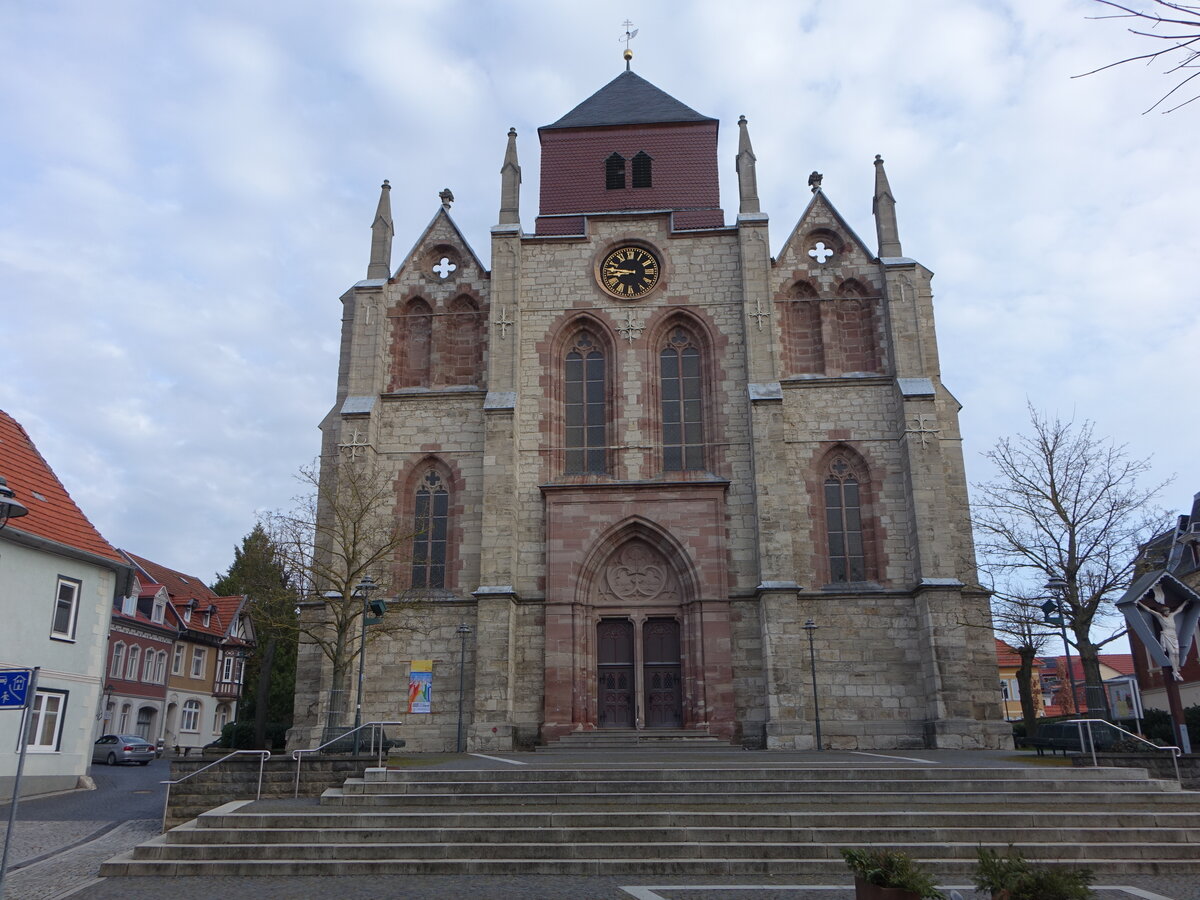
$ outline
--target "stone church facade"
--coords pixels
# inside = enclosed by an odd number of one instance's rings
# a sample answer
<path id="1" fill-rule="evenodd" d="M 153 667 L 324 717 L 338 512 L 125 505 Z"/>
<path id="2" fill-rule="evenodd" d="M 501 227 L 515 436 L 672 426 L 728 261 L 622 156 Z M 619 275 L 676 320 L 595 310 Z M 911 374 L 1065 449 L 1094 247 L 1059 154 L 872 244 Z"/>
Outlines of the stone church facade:
<path id="1" fill-rule="evenodd" d="M 369 643 L 363 719 L 401 719 L 410 749 L 445 750 L 455 747 L 461 663 L 466 747 L 482 751 L 525 747 L 589 729 L 690 729 L 753 748 L 810 749 L 816 745 L 809 637 L 815 638 L 816 690 L 825 747 L 852 749 L 1006 746 L 986 596 L 977 588 L 955 398 L 940 383 L 929 271 L 902 253 L 891 192 L 881 159 L 875 158 L 876 248 L 868 248 L 831 204 L 814 172 L 812 199 L 774 258 L 757 193 L 754 156 L 745 119 L 739 120 L 738 215 L 727 225 L 718 192 L 717 124 L 627 70 L 539 135 L 542 163 L 539 213 L 528 231 L 520 218 L 517 135 L 509 131 L 489 272 L 449 215 L 449 195 L 399 267 L 391 264 L 390 187 L 382 189 L 367 276 L 345 293 L 337 403 L 322 424 L 326 472 L 369 457 L 395 477 L 396 515 L 412 523 L 413 543 L 381 579 L 421 608 L 427 627 Z M 296 746 L 318 734 L 330 681 L 328 663 L 309 646 L 298 661 Z M 406 713 L 410 665 L 433 659 L 432 711 Z"/>

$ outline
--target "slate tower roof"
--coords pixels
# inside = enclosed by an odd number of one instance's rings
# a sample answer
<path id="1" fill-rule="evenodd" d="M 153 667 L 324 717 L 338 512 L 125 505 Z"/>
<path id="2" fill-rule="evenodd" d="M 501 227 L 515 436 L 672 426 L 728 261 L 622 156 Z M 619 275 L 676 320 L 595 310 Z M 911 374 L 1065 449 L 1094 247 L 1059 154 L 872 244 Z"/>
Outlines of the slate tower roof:
<path id="1" fill-rule="evenodd" d="M 541 127 L 539 131 L 554 129 L 627 125 L 717 121 L 697 112 L 631 71 L 625 71 L 554 123 Z"/>

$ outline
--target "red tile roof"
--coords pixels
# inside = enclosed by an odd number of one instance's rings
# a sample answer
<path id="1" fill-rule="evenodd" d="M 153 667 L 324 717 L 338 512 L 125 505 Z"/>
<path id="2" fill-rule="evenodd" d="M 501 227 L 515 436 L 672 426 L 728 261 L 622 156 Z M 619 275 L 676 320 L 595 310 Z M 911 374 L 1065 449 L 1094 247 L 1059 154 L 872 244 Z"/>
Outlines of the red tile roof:
<path id="1" fill-rule="evenodd" d="M 125 561 L 114 547 L 105 540 L 72 499 L 47 462 L 38 451 L 24 428 L 5 412 L 0 411 L 0 474 L 5 477 L 17 500 L 30 509 L 27 515 L 9 521 L 7 528 L 58 543 L 124 565 Z"/>
<path id="2" fill-rule="evenodd" d="M 151 581 L 166 587 L 173 601 L 193 599 L 202 600 L 210 600 L 218 596 L 200 579 L 193 575 L 187 575 L 135 555 L 123 549 L 121 553 L 145 576 L 144 580 Z"/>
<path id="3" fill-rule="evenodd" d="M 1016 649 L 1000 639 L 995 639 L 997 660 L 998 666 L 1007 667 L 1019 667 L 1021 663 L 1020 657 Z M 1042 660 L 1036 656 L 1032 664 L 1036 667 L 1042 665 Z"/>

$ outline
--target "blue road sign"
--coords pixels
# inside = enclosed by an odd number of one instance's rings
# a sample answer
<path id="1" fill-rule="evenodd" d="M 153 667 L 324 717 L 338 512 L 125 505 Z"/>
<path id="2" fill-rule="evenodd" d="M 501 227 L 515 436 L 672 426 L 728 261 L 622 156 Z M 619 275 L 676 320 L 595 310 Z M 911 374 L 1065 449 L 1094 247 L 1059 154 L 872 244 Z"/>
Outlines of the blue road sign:
<path id="1" fill-rule="evenodd" d="M 28 690 L 32 674 L 31 670 L 24 669 L 16 670 L 0 670 L 0 709 L 25 708 L 27 701 Z"/>

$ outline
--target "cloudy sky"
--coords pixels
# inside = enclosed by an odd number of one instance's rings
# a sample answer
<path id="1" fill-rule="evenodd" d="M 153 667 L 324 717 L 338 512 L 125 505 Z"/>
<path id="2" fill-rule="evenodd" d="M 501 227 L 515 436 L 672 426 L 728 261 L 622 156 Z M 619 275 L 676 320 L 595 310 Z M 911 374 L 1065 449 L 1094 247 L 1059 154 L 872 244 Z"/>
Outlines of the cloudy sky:
<path id="1" fill-rule="evenodd" d="M 1048 412 L 1091 419 L 1139 457 L 1153 455 L 1155 476 L 1179 475 L 1161 501 L 1180 512 L 1200 486 L 1196 348 L 1200 345 L 1196 259 L 1200 189 L 1194 166 L 1200 103 L 1169 115 L 1141 114 L 1170 84 L 1156 67 L 1131 66 L 1077 80 L 1070 76 L 1145 49 L 1119 22 L 1087 20 L 1104 10 L 1088 0 L 920 0 L 826 3 L 804 0 L 597 3 L 352 0 L 338 2 L 53 2 L 0 4 L 0 302 L 3 313 L 0 407 L 22 422 L 85 512 L 115 545 L 204 578 L 224 569 L 260 510 L 284 507 L 299 489 L 292 474 L 318 453 L 317 423 L 334 401 L 341 292 L 365 275 L 380 180 L 391 179 L 398 263 L 437 208 L 439 189 L 454 190 L 454 217 L 485 263 L 499 202 L 499 172 L 509 125 L 520 132 L 523 223 L 531 229 L 538 196 L 537 126 L 552 122 L 621 72 L 622 20 L 636 23 L 634 71 L 704 114 L 720 118 L 723 202 L 730 220 L 738 205 L 733 167 L 739 114 L 747 115 L 758 160 L 759 189 L 777 250 L 809 200 L 807 173 L 821 170 L 827 195 L 871 245 L 872 157 L 883 154 L 896 198 L 904 250 L 934 271 L 943 378 L 961 402 L 970 476 L 987 477 L 980 453 L 1025 426 L 1026 398 Z"/>

